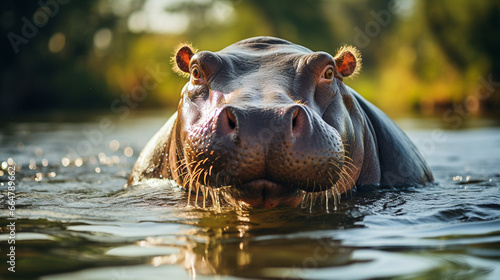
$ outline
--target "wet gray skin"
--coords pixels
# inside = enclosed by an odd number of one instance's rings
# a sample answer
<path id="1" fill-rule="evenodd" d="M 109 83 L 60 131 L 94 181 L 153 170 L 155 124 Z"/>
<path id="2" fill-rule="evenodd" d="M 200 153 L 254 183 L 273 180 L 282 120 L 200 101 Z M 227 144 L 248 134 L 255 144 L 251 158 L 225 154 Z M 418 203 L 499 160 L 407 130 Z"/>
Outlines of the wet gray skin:
<path id="1" fill-rule="evenodd" d="M 346 192 L 355 186 L 376 185 L 398 186 L 424 184 L 433 180 L 432 173 L 418 150 L 403 132 L 381 111 L 343 83 L 343 78 L 356 73 L 360 65 L 359 56 L 354 48 L 342 48 L 335 57 L 325 52 L 316 52 L 281 39 L 266 37 L 257 37 L 238 42 L 218 52 L 201 51 L 195 54 L 188 45 L 180 48 L 175 59 L 179 70 L 189 74 L 190 80 L 183 88 L 178 110 L 145 147 L 135 165 L 128 181 L 129 186 L 147 178 L 170 178 L 190 191 L 198 190 L 200 186 L 224 189 L 226 195 L 241 203 L 257 208 L 296 207 L 306 193 L 333 189 L 337 193 Z"/>

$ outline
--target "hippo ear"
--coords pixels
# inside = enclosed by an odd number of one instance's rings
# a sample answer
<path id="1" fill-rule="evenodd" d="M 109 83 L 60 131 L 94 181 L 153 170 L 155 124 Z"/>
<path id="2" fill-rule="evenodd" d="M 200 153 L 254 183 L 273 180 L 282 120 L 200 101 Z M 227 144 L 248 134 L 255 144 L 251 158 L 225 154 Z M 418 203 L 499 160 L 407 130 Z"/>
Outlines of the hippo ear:
<path id="1" fill-rule="evenodd" d="M 359 52 L 355 47 L 351 46 L 342 46 L 338 51 L 335 57 L 335 61 L 338 73 L 343 77 L 354 76 L 358 74 L 361 68 L 361 56 Z"/>
<path id="2" fill-rule="evenodd" d="M 174 71 L 178 74 L 182 76 L 189 77 L 189 67 L 190 61 L 192 57 L 196 52 L 197 50 L 193 48 L 190 44 L 180 44 L 176 49 L 175 54 L 172 58 L 173 68 Z"/>

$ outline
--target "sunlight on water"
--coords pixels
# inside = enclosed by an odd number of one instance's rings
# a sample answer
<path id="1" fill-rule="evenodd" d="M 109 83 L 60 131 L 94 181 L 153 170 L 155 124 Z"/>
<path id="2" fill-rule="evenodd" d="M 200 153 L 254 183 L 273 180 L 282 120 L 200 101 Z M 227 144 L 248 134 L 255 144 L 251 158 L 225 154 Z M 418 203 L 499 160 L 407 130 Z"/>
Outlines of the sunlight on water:
<path id="1" fill-rule="evenodd" d="M 129 120 L 84 153 L 75 154 L 84 129 L 91 130 L 93 124 L 65 124 L 41 131 L 36 124 L 14 124 L 3 137 L 0 149 L 0 180 L 2 205 L 6 205 L 7 167 L 16 164 L 16 217 L 16 257 L 24 262 L 15 273 L 19 279 L 239 279 L 243 278 L 344 279 L 402 278 L 407 279 L 445 279 L 468 278 L 500 279 L 500 172 L 500 129 L 494 128 L 463 131 L 446 131 L 446 141 L 428 143 L 433 130 L 415 130 L 408 132 L 427 158 L 438 183 L 423 187 L 363 189 L 340 195 L 336 187 L 321 192 L 307 193 L 297 209 L 254 210 L 230 200 L 225 188 L 214 189 L 203 187 L 186 191 L 170 180 L 160 179 L 148 180 L 134 186 L 124 188 L 128 174 L 143 145 L 165 120 L 159 117 L 145 117 Z M 4 230 L 0 235 L 0 243 L 5 246 L 10 233 Z M 7 218 L 7 211 L 1 211 L 1 218 Z"/>

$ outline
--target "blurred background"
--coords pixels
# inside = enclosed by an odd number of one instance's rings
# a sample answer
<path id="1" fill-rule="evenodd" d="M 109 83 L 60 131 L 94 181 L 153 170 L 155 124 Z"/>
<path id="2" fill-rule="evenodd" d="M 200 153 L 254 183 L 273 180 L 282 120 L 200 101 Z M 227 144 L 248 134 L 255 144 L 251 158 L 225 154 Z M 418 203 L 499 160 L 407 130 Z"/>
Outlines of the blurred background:
<path id="1" fill-rule="evenodd" d="M 383 0 L 339 0 L 335 1 L 289 0 L 272 1 L 260 0 L 96 0 L 90 1 L 52 0 L 35 1 L 0 1 L 1 44 L 0 49 L 0 114 L 2 122 L 36 120 L 42 116 L 88 115 L 97 111 L 110 112 L 125 116 L 131 112 L 156 108 L 176 108 L 185 79 L 171 72 L 170 58 L 176 45 L 182 42 L 192 42 L 198 49 L 216 51 L 247 37 L 265 35 L 280 37 L 317 51 L 322 50 L 334 54 L 337 48 L 344 44 L 356 46 L 363 56 L 363 68 L 360 76 L 344 81 L 392 117 L 403 116 L 436 116 L 454 126 L 454 119 L 482 117 L 500 119 L 497 108 L 500 103 L 500 1 L 445 0 L 441 1 Z"/>

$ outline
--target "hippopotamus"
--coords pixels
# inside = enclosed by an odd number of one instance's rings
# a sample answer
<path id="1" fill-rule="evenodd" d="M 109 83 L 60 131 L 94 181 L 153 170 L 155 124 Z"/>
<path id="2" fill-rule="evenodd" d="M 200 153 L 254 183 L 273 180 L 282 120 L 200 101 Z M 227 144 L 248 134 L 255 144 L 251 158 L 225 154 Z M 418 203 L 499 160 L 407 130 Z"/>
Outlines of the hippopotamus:
<path id="1" fill-rule="evenodd" d="M 160 178 L 173 180 L 191 193 L 200 188 L 213 190 L 224 189 L 225 195 L 240 204 L 255 208 L 297 207 L 307 194 L 321 192 L 341 194 L 355 187 L 359 189 L 368 186 L 397 186 L 423 185 L 433 180 L 433 175 L 420 152 L 403 131 L 385 114 L 344 83 L 344 78 L 355 76 L 361 67 L 361 58 L 356 48 L 349 46 L 340 47 L 334 57 L 325 51 L 315 51 L 279 38 L 267 37 L 256 37 L 237 42 L 217 52 L 205 51 L 197 52 L 191 45 L 181 45 L 173 58 L 174 70 L 190 79 L 182 89 L 178 110 L 147 144 L 139 156 L 127 182 L 130 186 L 148 178 Z"/>

